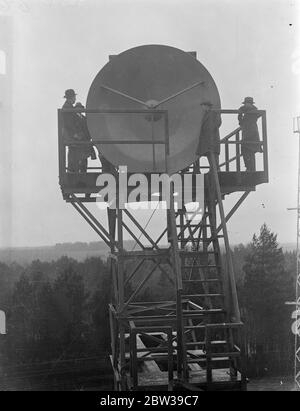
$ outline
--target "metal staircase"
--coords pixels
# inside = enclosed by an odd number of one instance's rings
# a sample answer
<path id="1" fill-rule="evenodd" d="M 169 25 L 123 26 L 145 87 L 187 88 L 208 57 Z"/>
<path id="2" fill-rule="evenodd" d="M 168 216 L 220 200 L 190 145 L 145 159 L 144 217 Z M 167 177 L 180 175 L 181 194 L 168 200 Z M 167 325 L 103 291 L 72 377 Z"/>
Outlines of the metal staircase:
<path id="1" fill-rule="evenodd" d="M 225 219 L 219 182 L 214 158 L 210 157 L 211 170 L 205 195 L 205 206 L 197 224 L 187 218 L 184 212 L 176 215 L 181 219 L 180 224 L 176 224 L 176 217 L 172 203 L 170 213 L 170 246 L 173 256 L 173 264 L 176 276 L 177 298 L 177 328 L 176 332 L 178 377 L 184 386 L 190 385 L 205 389 L 233 389 L 241 390 L 246 389 L 246 379 L 244 371 L 245 349 L 238 305 Z M 223 265 L 219 241 L 220 237 L 225 240 L 225 258 L 226 266 Z M 221 219 L 222 234 L 217 234 L 217 226 L 216 209 L 217 205 Z M 184 236 L 187 230 L 189 235 Z M 203 379 L 203 371 L 206 375 Z"/>

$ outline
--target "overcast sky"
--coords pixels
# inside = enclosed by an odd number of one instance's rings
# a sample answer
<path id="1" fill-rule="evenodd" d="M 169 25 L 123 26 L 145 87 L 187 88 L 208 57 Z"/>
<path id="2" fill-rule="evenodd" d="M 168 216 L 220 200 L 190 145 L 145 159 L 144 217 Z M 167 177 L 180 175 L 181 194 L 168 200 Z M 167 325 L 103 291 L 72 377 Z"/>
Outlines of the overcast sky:
<path id="1" fill-rule="evenodd" d="M 223 108 L 238 108 L 246 95 L 254 96 L 258 108 L 267 110 L 270 169 L 270 184 L 258 186 L 231 220 L 229 227 L 231 243 L 248 242 L 264 221 L 278 234 L 280 243 L 296 241 L 296 214 L 285 209 L 296 206 L 298 138 L 292 132 L 292 120 L 300 111 L 299 77 L 300 73 L 300 1 L 280 0 L 121 0 L 58 0 L 22 1 L 14 0 L 1 10 L 13 16 L 13 105 L 11 213 L 11 236 L 6 233 L 0 234 L 0 246 L 37 246 L 69 241 L 93 241 L 98 239 L 83 219 L 62 199 L 58 183 L 57 146 L 57 125 L 56 110 L 64 103 L 62 98 L 65 88 L 76 88 L 78 99 L 84 103 L 91 83 L 99 70 L 106 64 L 109 54 L 117 54 L 132 47 L 145 44 L 165 44 L 188 51 L 193 50 L 212 75 L 219 90 Z M 158 227 L 162 216 L 158 214 L 151 222 Z M 9 212 L 2 204 L 1 218 L 7 218 Z M 234 199 L 229 199 L 227 206 L 228 210 Z"/>

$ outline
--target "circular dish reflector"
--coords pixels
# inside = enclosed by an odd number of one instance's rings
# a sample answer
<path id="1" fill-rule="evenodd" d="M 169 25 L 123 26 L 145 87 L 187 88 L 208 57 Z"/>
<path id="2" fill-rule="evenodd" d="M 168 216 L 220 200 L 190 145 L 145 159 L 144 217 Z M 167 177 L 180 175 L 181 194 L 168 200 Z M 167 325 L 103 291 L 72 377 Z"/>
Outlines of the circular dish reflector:
<path id="1" fill-rule="evenodd" d="M 99 144 L 98 149 L 108 160 L 116 166 L 127 166 L 129 172 L 166 172 L 165 149 L 164 144 L 142 144 L 143 141 L 165 141 L 166 129 L 165 115 L 160 111 L 165 110 L 168 115 L 169 148 L 168 173 L 172 174 L 192 164 L 196 160 L 195 152 L 198 144 L 203 114 L 201 103 L 208 100 L 213 104 L 215 108 L 220 108 L 220 99 L 218 91 L 213 79 L 204 66 L 190 54 L 176 48 L 162 45 L 146 45 L 130 49 L 112 58 L 101 70 L 94 79 L 89 91 L 86 106 L 88 110 L 108 110 L 122 111 L 118 113 L 88 113 L 87 118 L 89 131 L 93 140 L 103 140 L 111 142 L 115 140 L 123 141 L 127 144 Z M 140 141 L 140 144 L 130 144 L 129 141 Z M 154 115 L 150 110 L 158 110 Z"/>

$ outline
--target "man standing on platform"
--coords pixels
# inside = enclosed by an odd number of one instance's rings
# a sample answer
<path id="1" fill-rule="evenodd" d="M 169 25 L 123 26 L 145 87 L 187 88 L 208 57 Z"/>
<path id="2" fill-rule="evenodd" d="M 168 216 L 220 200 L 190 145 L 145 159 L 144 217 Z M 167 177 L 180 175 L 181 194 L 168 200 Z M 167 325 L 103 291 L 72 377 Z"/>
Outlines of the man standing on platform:
<path id="1" fill-rule="evenodd" d="M 200 104 L 204 111 L 199 139 L 198 148 L 197 146 L 196 154 L 200 157 L 204 155 L 208 157 L 210 152 L 214 155 L 216 163 L 217 169 L 219 164 L 220 146 L 220 136 L 219 129 L 222 123 L 221 117 L 220 113 L 218 113 L 212 110 L 213 105 L 210 101 L 206 101 Z"/>
<path id="2" fill-rule="evenodd" d="M 78 117 L 76 112 L 66 111 L 62 112 L 63 124 L 65 134 L 64 138 L 72 142 L 80 141 L 81 139 L 78 128 Z M 68 172 L 79 172 L 81 156 L 81 150 L 80 146 L 72 146 L 72 145 L 68 147 Z M 67 89 L 64 96 L 66 100 L 61 109 L 74 109 L 74 105 L 76 101 L 76 92 L 72 89 Z"/>
<path id="3" fill-rule="evenodd" d="M 255 171 L 255 152 L 262 152 L 257 123 L 257 121 L 260 115 L 257 112 L 257 108 L 254 104 L 253 97 L 245 97 L 243 104 L 239 109 L 238 120 L 242 130 L 242 140 L 241 151 L 247 171 Z"/>

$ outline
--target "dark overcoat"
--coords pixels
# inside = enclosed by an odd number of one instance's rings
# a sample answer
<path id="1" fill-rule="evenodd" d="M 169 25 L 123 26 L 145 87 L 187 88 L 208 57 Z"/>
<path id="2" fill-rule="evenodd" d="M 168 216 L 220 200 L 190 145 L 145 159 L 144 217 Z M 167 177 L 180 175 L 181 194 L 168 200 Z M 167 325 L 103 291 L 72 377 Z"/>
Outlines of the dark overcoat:
<path id="1" fill-rule="evenodd" d="M 209 151 L 216 154 L 220 154 L 220 136 L 219 129 L 222 123 L 221 116 L 220 114 L 211 110 L 205 112 L 202 122 L 198 146 L 196 152 L 197 156 L 207 155 Z"/>
<path id="2" fill-rule="evenodd" d="M 75 112 L 62 112 L 63 126 L 69 138 L 74 138 L 74 135 L 78 133 L 78 118 Z M 74 109 L 74 107 L 70 101 L 66 100 L 62 107 L 64 109 Z"/>
<path id="3" fill-rule="evenodd" d="M 251 151 L 255 153 L 256 152 L 262 152 L 261 148 L 258 128 L 257 123 L 259 116 L 257 112 L 257 107 L 251 104 L 247 104 L 240 107 L 239 109 L 238 120 L 242 130 L 242 142 L 243 142 L 241 150 L 242 155 L 247 152 Z"/>

